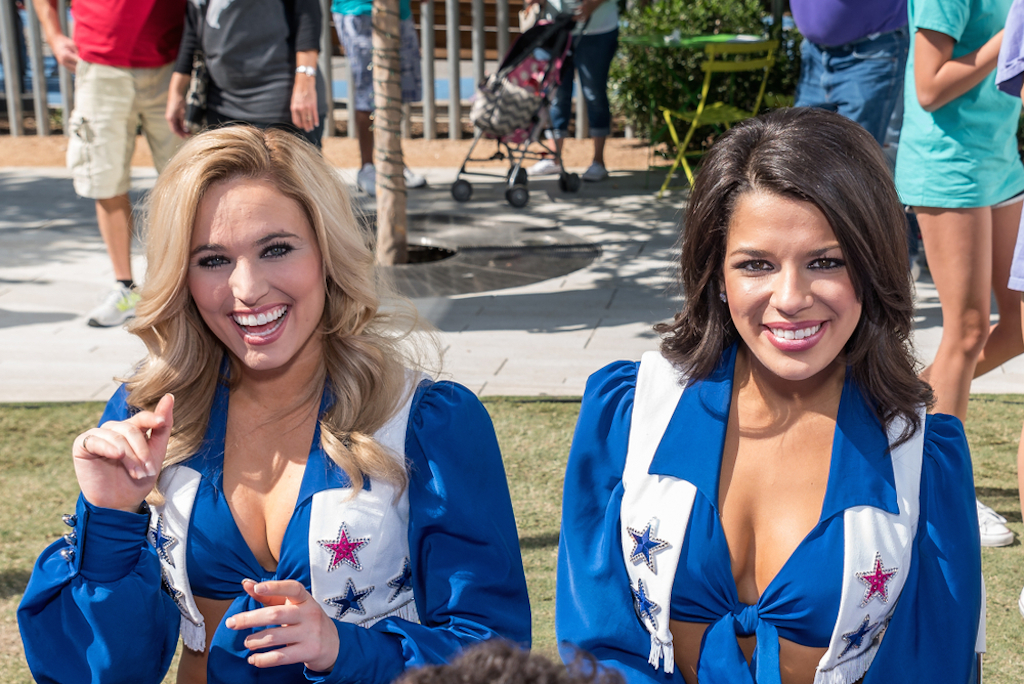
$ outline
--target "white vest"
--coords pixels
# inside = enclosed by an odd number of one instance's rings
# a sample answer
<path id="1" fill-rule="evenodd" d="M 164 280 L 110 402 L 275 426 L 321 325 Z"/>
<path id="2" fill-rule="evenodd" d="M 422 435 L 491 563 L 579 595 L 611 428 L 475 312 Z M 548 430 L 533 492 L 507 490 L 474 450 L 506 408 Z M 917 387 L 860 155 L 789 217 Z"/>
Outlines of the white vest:
<path id="1" fill-rule="evenodd" d="M 658 352 L 644 353 L 639 369 L 623 479 L 624 490 L 620 513 L 620 532 L 625 563 L 635 597 L 640 590 L 650 604 L 640 617 L 651 638 L 650 664 L 656 669 L 663 660 L 665 673 L 674 671 L 674 652 L 669 624 L 672 588 L 696 492 L 694 484 L 669 476 L 648 474 L 651 462 L 683 392 L 687 379 Z M 839 611 L 827 651 L 819 662 L 813 684 L 849 684 L 864 676 L 874 658 L 909 572 L 919 513 L 919 494 L 923 454 L 925 410 L 920 411 L 922 426 L 911 439 L 892 450 L 892 463 L 900 514 L 892 514 L 872 506 L 858 506 L 845 510 L 843 583 Z M 633 553 L 635 543 L 629 529 L 641 535 L 649 527 L 650 544 L 658 544 L 647 554 Z M 899 435 L 903 425 L 898 421 L 889 430 L 890 443 Z M 983 651 L 983 627 L 978 637 Z"/>
<path id="2" fill-rule="evenodd" d="M 397 496 L 394 486 L 375 479 L 369 489 L 365 487 L 353 498 L 351 489 L 332 488 L 315 493 L 312 498 L 308 537 L 311 593 L 328 615 L 337 620 L 369 627 L 385 617 L 396 616 L 414 622 L 419 622 L 409 568 L 410 558 L 408 530 L 409 514 L 408 487 Z M 159 479 L 160 490 L 165 494 L 165 503 L 151 510 L 149 538 L 160 556 L 163 581 L 181 613 L 181 634 L 186 647 L 201 653 L 206 649 L 205 621 L 195 602 L 187 574 L 186 559 L 189 524 L 201 477 L 198 471 L 182 464 L 165 468 Z M 376 441 L 391 452 L 400 463 L 405 463 L 405 438 L 414 392 L 412 391 L 403 406 L 374 436 Z M 173 542 L 157 544 L 161 539 Z"/>

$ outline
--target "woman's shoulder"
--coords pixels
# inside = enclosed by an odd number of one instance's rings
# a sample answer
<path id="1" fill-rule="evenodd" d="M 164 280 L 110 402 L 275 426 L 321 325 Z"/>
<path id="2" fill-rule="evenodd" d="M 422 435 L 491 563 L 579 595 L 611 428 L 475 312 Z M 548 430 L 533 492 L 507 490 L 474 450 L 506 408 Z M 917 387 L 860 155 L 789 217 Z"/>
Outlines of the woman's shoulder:
<path id="1" fill-rule="evenodd" d="M 926 418 L 924 429 L 923 465 L 922 486 L 934 489 L 961 488 L 965 481 L 973 484 L 973 469 L 969 447 L 962 422 L 955 416 L 944 414 L 929 414 Z"/>

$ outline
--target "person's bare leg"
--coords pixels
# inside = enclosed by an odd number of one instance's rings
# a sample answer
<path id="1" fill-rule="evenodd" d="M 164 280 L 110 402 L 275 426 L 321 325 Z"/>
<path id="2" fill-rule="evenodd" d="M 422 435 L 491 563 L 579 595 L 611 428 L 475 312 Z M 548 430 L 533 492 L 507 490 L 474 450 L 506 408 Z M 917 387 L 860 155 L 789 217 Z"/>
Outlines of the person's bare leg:
<path id="1" fill-rule="evenodd" d="M 998 322 L 990 328 L 989 337 L 979 357 L 973 377 L 977 377 L 998 367 L 1024 351 L 1024 341 L 1022 330 L 1020 293 L 1007 288 L 1023 203 L 1018 202 L 1012 205 L 992 209 L 992 288 L 999 314 Z"/>
<path id="2" fill-rule="evenodd" d="M 131 261 L 131 242 L 132 238 L 131 205 L 128 195 L 124 194 L 107 199 L 96 200 L 95 204 L 99 229 L 111 260 L 116 280 L 132 280 Z"/>
<path id="3" fill-rule="evenodd" d="M 594 163 L 604 166 L 604 156 L 603 156 L 606 138 L 605 136 L 599 136 L 593 138 L 594 153 L 593 162 Z"/>
<path id="4" fill-rule="evenodd" d="M 374 141 L 371 126 L 371 112 L 356 110 L 356 125 L 362 166 L 368 163 L 373 164 L 373 145 Z"/>
<path id="5" fill-rule="evenodd" d="M 943 324 L 941 341 L 933 363 L 925 373 L 936 394 L 935 411 L 950 414 L 966 421 L 969 391 L 977 360 L 988 339 L 992 270 L 992 213 L 990 208 L 950 209 L 915 207 L 925 246 L 930 270 L 940 299 Z"/>

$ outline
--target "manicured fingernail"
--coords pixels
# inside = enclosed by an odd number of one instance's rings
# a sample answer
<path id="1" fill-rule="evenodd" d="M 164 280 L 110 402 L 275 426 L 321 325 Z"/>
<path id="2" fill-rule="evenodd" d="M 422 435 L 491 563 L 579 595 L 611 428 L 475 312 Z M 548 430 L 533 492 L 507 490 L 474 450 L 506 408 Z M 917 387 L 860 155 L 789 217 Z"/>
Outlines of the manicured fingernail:
<path id="1" fill-rule="evenodd" d="M 268 589 L 265 585 L 261 584 L 256 584 L 254 588 L 255 592 L 260 594 L 267 593 L 267 589 Z"/>
<path id="2" fill-rule="evenodd" d="M 247 660 L 248 664 L 253 665 L 255 665 L 255 658 L 254 656 L 250 656 Z"/>
<path id="3" fill-rule="evenodd" d="M 235 625 L 236 621 L 234 617 L 230 617 L 225 622 L 226 626 L 230 629 L 235 629 Z"/>
<path id="4" fill-rule="evenodd" d="M 157 475 L 157 470 L 154 464 L 151 463 L 146 466 L 147 475 L 151 477 Z"/>

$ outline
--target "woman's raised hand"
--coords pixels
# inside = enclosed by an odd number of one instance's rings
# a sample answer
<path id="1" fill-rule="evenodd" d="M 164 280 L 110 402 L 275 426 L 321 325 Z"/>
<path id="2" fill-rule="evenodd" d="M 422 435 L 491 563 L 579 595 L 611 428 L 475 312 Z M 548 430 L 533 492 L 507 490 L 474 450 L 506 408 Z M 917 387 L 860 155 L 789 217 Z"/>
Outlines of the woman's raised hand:
<path id="1" fill-rule="evenodd" d="M 142 411 L 123 421 L 109 421 L 78 436 L 73 443 L 73 458 L 78 482 L 87 501 L 95 506 L 135 512 L 152 489 L 162 466 L 173 424 L 173 395 L 165 394 L 153 411 Z"/>
<path id="2" fill-rule="evenodd" d="M 250 635 L 245 639 L 245 647 L 253 651 L 268 648 L 275 649 L 249 655 L 249 663 L 261 668 L 300 663 L 312 671 L 323 672 L 332 670 L 337 659 L 340 642 L 335 624 L 300 582 L 293 580 L 282 580 L 257 583 L 247 578 L 241 583 L 246 592 L 266 607 L 234 615 L 225 622 L 227 627 L 236 630 L 270 627 Z"/>

